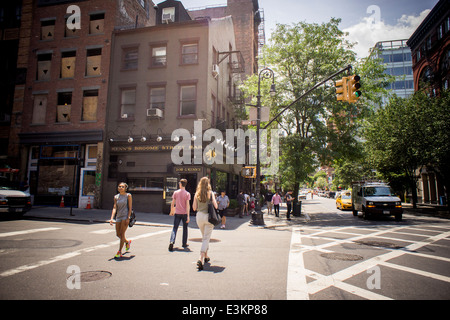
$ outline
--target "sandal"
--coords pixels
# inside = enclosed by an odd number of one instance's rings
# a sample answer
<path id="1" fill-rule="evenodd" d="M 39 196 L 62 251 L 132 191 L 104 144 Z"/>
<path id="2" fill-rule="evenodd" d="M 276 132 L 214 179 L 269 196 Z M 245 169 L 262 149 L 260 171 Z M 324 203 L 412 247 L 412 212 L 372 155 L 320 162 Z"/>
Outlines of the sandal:
<path id="1" fill-rule="evenodd" d="M 199 271 L 202 270 L 203 270 L 203 265 L 200 259 L 199 261 L 198 259 L 197 263 L 197 267 Z"/>
<path id="2" fill-rule="evenodd" d="M 204 258 L 204 262 L 205 264 L 209 262 L 210 260 L 210 258 L 208 257 L 206 258 Z"/>

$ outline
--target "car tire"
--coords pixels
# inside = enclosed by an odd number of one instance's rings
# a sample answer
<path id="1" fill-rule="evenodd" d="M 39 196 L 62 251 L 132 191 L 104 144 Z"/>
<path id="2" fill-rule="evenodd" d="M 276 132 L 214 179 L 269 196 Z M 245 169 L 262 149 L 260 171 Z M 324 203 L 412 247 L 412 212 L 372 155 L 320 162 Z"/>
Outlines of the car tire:
<path id="1" fill-rule="evenodd" d="M 358 216 L 358 211 L 356 210 L 355 209 L 353 205 L 352 206 L 352 210 L 353 216 L 356 216 L 354 217 Z"/>

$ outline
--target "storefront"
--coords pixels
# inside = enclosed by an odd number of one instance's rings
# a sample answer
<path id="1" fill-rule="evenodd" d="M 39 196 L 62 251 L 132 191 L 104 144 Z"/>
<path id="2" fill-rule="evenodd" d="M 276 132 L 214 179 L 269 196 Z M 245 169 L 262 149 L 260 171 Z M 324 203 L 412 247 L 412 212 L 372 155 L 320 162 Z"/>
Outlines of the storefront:
<path id="1" fill-rule="evenodd" d="M 27 170 L 30 187 L 30 192 L 33 197 L 33 205 L 39 205 L 60 206 L 63 200 L 65 207 L 73 207 L 86 208 L 88 201 L 93 209 L 100 197 L 101 162 L 97 162 L 103 153 L 102 130 L 88 133 L 78 134 L 73 133 L 47 134 L 21 134 L 21 141 L 28 155 L 27 164 Z"/>
<path id="2" fill-rule="evenodd" d="M 191 193 L 191 204 L 199 180 L 204 176 L 210 177 L 214 189 L 218 171 L 216 167 L 204 165 L 173 165 L 171 158 L 171 152 L 176 144 L 172 142 L 160 143 L 135 142 L 131 143 L 123 142 L 110 142 L 105 155 L 105 165 L 108 169 L 108 178 L 104 180 L 103 191 L 103 208 L 108 209 L 113 207 L 113 197 L 117 192 L 117 185 L 121 182 L 126 182 L 129 187 L 128 191 L 133 195 L 133 207 L 136 211 L 158 213 L 169 213 L 173 192 L 178 189 L 178 181 L 183 178 L 189 181 L 185 189 Z M 239 177 L 233 170 L 233 166 L 223 166 L 221 176 L 225 176 L 224 186 L 232 186 L 237 190 Z M 234 181 L 230 185 L 227 181 Z"/>

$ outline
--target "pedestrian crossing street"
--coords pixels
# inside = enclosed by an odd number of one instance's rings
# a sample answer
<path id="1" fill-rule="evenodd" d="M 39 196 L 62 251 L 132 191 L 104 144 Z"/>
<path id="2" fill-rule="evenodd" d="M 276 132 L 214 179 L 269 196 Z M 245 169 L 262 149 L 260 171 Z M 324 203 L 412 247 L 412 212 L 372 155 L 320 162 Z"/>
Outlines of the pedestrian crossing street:
<path id="1" fill-rule="evenodd" d="M 349 299 L 389 300 L 394 299 L 450 299 L 450 223 L 429 224 L 391 226 L 351 226 L 333 227 L 301 226 L 293 228 L 289 258 L 287 299 L 326 299 L 339 296 Z M 434 296 L 420 296 L 422 286 L 434 286 Z"/>

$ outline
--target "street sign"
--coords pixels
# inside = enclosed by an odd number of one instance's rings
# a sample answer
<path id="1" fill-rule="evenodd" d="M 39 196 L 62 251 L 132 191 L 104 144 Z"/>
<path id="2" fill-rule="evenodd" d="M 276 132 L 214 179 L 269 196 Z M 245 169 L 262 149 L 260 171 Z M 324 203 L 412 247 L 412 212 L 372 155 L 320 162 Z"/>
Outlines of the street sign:
<path id="1" fill-rule="evenodd" d="M 261 122 L 265 122 L 269 121 L 270 110 L 269 107 L 261 107 Z M 257 119 L 257 107 L 250 107 L 249 112 L 249 119 L 255 121 L 256 123 Z"/>

